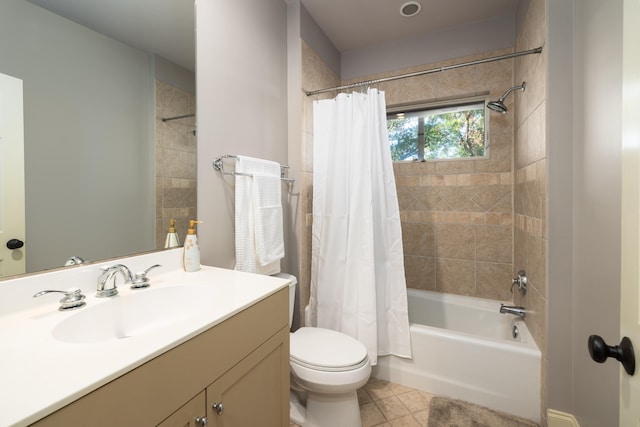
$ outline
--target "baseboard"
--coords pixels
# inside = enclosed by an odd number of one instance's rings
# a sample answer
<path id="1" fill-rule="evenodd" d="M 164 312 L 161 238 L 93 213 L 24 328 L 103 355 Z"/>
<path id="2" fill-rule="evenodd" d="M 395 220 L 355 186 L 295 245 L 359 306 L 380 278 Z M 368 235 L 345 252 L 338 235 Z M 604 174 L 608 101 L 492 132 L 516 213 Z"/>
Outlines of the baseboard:
<path id="1" fill-rule="evenodd" d="M 578 422 L 575 417 L 571 414 L 570 414 L 550 409 L 548 411 L 548 427 L 579 427 Z"/>

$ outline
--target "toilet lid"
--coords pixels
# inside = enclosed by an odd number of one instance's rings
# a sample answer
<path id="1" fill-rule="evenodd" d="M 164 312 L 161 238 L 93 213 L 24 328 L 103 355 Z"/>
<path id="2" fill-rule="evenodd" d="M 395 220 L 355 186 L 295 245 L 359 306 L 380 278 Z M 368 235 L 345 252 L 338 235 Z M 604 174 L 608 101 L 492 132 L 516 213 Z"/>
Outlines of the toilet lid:
<path id="1" fill-rule="evenodd" d="M 367 363 L 367 351 L 364 345 L 357 340 L 343 333 L 327 329 L 304 327 L 299 329 L 290 336 L 290 359 L 295 363 L 315 369 L 330 371 L 342 371 L 357 368 Z"/>

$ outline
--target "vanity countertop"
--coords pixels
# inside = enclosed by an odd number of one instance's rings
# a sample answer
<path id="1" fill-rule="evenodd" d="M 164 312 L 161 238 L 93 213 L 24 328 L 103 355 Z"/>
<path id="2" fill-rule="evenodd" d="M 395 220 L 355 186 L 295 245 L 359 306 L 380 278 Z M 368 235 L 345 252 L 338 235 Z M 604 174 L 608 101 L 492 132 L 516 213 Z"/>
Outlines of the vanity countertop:
<path id="1" fill-rule="evenodd" d="M 186 293 L 190 287 L 211 287 L 215 296 L 209 304 L 197 304 L 207 309 L 191 310 L 187 317 L 129 338 L 117 338 L 93 342 L 63 342 L 51 333 L 60 322 L 100 304 L 109 304 L 110 298 L 95 298 L 95 284 L 90 285 L 94 292 L 85 290 L 87 306 L 63 313 L 57 309 L 60 295 L 39 299 L 38 304 L 32 304 L 17 311 L 0 313 L 0 399 L 3 408 L 0 412 L 0 425 L 23 426 L 34 422 L 197 335 L 259 301 L 287 286 L 287 280 L 204 266 L 199 272 L 187 273 L 178 268 L 150 273 L 151 288 L 133 291 L 127 286 L 119 286 L 120 295 L 111 298 L 124 298 L 133 293 L 141 295 L 146 291 L 179 286 L 184 286 Z M 24 292 L 11 290 L 12 298 L 32 298 L 33 288 L 25 285 Z M 50 289 L 45 279 L 40 289 Z M 190 310 L 181 304 L 176 310 Z"/>

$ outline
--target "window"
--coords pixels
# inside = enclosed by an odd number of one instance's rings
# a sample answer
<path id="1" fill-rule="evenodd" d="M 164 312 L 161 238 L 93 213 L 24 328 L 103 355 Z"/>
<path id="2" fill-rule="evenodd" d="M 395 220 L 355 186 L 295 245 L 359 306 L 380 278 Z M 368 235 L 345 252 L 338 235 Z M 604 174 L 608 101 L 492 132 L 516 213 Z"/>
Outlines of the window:
<path id="1" fill-rule="evenodd" d="M 400 108 L 389 108 L 387 112 L 387 125 L 393 161 L 413 160 L 454 159 L 480 157 L 485 156 L 486 147 L 485 104 L 484 100 L 475 99 L 441 105 L 404 107 Z"/>

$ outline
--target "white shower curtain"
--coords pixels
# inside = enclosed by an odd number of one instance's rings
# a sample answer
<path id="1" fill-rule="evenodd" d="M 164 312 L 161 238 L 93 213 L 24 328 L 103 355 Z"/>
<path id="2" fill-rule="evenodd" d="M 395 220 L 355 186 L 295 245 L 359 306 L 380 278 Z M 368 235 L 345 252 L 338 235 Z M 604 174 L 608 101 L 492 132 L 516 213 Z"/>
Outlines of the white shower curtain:
<path id="1" fill-rule="evenodd" d="M 411 357 L 402 239 L 398 202 L 386 126 L 386 110 L 384 93 L 370 88 L 367 93 L 340 94 L 333 100 L 314 101 L 312 263 L 311 268 L 310 325 L 341 331 L 356 338 L 366 346 L 371 363 L 376 364 L 378 355 L 392 354 L 403 357 Z"/>

